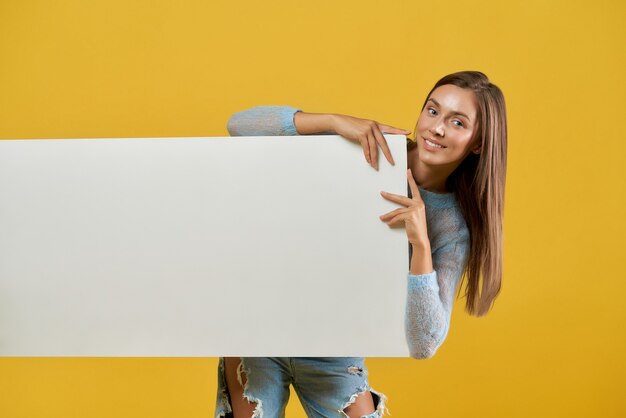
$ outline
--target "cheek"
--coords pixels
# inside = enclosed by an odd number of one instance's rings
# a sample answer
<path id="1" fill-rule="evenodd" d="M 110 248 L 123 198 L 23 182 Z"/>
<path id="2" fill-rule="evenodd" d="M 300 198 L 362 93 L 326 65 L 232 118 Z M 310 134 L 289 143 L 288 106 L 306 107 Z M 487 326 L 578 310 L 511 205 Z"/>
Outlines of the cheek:
<path id="1" fill-rule="evenodd" d="M 458 144 L 458 147 L 464 154 L 469 152 L 473 146 L 474 143 L 472 142 L 473 134 L 469 133 L 471 134 L 464 135 L 460 140 Z"/>
<path id="2" fill-rule="evenodd" d="M 455 153 L 463 154 L 469 149 L 471 144 L 472 134 L 470 133 L 458 133 L 460 134 L 453 136 L 455 137 L 449 136 L 448 139 L 450 148 L 453 148 Z"/>

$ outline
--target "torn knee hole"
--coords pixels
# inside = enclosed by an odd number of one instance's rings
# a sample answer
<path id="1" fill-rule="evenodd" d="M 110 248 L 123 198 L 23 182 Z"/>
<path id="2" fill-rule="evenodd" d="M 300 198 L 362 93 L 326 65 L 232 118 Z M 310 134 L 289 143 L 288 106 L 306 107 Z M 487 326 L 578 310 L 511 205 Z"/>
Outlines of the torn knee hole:
<path id="1" fill-rule="evenodd" d="M 355 412 L 362 416 L 364 410 L 368 410 L 367 414 L 370 414 L 376 411 L 375 404 L 372 411 L 369 411 L 370 407 L 368 400 L 363 394 L 372 393 L 365 387 L 363 387 L 358 389 L 357 393 L 354 393 L 350 398 L 347 403 L 343 405 L 341 412 L 347 417 L 352 416 Z"/>
<path id="2" fill-rule="evenodd" d="M 247 382 L 247 378 L 245 373 L 244 368 L 243 360 L 240 360 L 240 362 L 237 368 L 237 379 L 242 388 L 245 388 L 245 386 Z"/>
<path id="3" fill-rule="evenodd" d="M 377 417 L 383 417 L 385 413 L 389 414 L 389 410 L 386 406 L 386 401 L 387 399 L 385 395 L 370 388 L 366 387 L 362 387 L 358 389 L 357 393 L 353 394 L 340 411 L 344 416 L 349 418 L 356 413 L 361 416 L 376 414 Z M 369 404 L 369 400 L 361 395 L 369 394 L 373 403 L 373 411 L 372 408 L 372 404 Z"/>
<path id="4" fill-rule="evenodd" d="M 254 404 L 255 406 L 254 410 L 252 414 L 251 418 L 263 418 L 263 410 L 262 401 L 252 396 L 248 392 L 248 385 L 247 372 L 244 368 L 244 363 L 242 359 L 237 368 L 237 378 L 238 382 L 241 386 L 243 388 L 242 397 L 248 404 Z"/>
<path id="5" fill-rule="evenodd" d="M 364 372 L 363 368 L 362 368 L 355 366 L 351 366 L 347 369 L 350 374 L 356 374 L 360 375 Z"/>

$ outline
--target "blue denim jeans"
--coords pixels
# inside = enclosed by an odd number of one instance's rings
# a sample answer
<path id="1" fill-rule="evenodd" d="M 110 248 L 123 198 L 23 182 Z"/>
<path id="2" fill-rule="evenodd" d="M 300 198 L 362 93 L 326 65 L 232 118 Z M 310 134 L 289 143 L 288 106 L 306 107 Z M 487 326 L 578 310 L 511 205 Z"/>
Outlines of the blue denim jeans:
<path id="1" fill-rule="evenodd" d="M 246 357 L 241 359 L 237 372 L 238 382 L 242 383 L 241 373 L 245 374 L 244 399 L 257 404 L 252 418 L 284 418 L 285 409 L 290 393 L 289 387 L 291 383 L 308 417 L 321 418 L 344 418 L 348 416 L 344 411 L 362 392 L 371 391 L 376 411 L 362 418 L 382 418 L 385 410 L 386 396 L 370 388 L 367 378 L 367 370 L 362 357 L 305 358 L 285 357 Z M 224 358 L 220 358 L 218 370 L 218 391 L 216 403 L 215 418 L 227 418 L 233 416 L 224 368 Z"/>

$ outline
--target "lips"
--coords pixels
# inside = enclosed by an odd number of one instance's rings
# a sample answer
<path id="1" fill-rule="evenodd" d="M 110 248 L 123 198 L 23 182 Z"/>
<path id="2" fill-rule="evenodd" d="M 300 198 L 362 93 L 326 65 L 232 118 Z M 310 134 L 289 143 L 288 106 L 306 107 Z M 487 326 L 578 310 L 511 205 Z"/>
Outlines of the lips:
<path id="1" fill-rule="evenodd" d="M 426 145 L 432 148 L 442 149 L 447 147 L 442 145 L 442 144 L 436 141 L 429 138 L 423 138 Z"/>

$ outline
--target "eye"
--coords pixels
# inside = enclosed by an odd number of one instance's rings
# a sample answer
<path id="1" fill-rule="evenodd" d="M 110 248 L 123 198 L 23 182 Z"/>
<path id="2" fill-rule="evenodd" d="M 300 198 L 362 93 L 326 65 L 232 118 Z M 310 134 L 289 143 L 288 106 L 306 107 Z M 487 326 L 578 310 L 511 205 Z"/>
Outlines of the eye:
<path id="1" fill-rule="evenodd" d="M 454 125 L 460 127 L 464 127 L 464 123 L 463 125 L 462 121 L 458 120 L 453 120 Z"/>
<path id="2" fill-rule="evenodd" d="M 437 113 L 437 111 L 433 108 L 432 107 L 427 109 L 428 113 L 432 115 L 436 115 Z"/>

